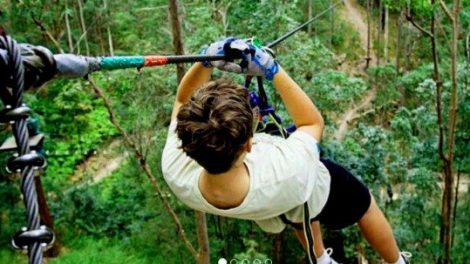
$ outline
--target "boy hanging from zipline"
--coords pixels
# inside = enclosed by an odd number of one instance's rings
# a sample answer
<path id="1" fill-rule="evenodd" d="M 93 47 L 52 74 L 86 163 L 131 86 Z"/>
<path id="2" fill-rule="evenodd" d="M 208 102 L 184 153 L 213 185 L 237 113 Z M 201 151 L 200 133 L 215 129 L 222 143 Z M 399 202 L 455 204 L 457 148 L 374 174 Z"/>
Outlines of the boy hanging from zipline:
<path id="1" fill-rule="evenodd" d="M 307 244 L 302 225 L 304 214 L 304 204 L 307 203 L 314 240 L 313 247 L 317 263 L 322 264 L 336 263 L 324 249 L 319 222 L 331 229 L 341 229 L 357 223 L 366 240 L 387 263 L 405 264 L 409 262 L 399 250 L 390 226 L 365 185 L 344 168 L 328 160 L 320 159 L 317 145 L 321 139 L 324 127 L 322 115 L 311 100 L 268 52 L 238 39 L 229 38 L 212 44 L 205 50 L 205 55 L 220 55 L 232 50 L 246 55 L 247 68 L 243 69 L 240 65 L 226 61 L 196 63 L 188 71 L 179 85 L 169 127 L 167 140 L 162 156 L 162 169 L 164 177 L 171 189 L 180 200 L 193 209 L 217 215 L 255 221 L 266 232 L 279 234 L 289 223 L 293 226 L 297 237 L 305 249 Z M 242 73 L 253 76 L 262 76 L 273 83 L 297 128 L 287 139 L 262 133 L 254 133 L 254 114 L 250 104 L 247 89 L 224 79 L 210 81 L 213 67 L 226 71 Z"/>

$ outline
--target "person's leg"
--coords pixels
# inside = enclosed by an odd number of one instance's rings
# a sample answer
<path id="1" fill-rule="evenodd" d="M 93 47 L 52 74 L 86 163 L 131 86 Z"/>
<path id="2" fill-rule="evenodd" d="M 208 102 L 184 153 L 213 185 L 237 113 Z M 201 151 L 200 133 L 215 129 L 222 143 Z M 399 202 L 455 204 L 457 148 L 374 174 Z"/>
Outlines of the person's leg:
<path id="1" fill-rule="evenodd" d="M 378 207 L 373 197 L 370 206 L 368 210 L 358 222 L 359 227 L 362 233 L 373 249 L 388 263 L 396 263 L 400 259 L 400 255 L 399 250 L 390 225 L 381 211 Z"/>
<path id="2" fill-rule="evenodd" d="M 341 229 L 356 223 L 358 224 L 364 236 L 368 241 L 372 248 L 388 263 L 405 263 L 400 255 L 398 247 L 393 235 L 392 230 L 387 220 L 378 207 L 367 187 L 346 169 L 340 165 L 328 160 L 322 159 L 321 161 L 329 171 L 331 178 L 331 184 L 330 195 L 324 209 L 315 219 L 320 220 L 327 228 L 334 229 Z"/>
<path id="3" fill-rule="evenodd" d="M 312 222 L 311 226 L 314 238 L 314 251 L 316 256 L 318 257 L 322 256 L 325 249 L 324 246 L 322 238 L 320 226 L 318 221 L 314 221 L 316 222 Z M 303 229 L 294 229 L 296 235 L 298 239 L 302 245 L 305 250 L 307 250 L 307 245 Z"/>

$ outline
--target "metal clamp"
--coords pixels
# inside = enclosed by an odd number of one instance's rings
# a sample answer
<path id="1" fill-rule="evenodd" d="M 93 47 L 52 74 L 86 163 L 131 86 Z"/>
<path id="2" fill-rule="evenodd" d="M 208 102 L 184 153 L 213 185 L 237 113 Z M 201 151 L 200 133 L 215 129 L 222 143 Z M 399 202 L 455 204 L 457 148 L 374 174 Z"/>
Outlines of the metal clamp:
<path id="1" fill-rule="evenodd" d="M 44 168 L 46 164 L 45 159 L 43 156 L 34 151 L 31 151 L 30 153 L 20 156 L 14 156 L 9 158 L 7 162 L 6 170 L 10 173 L 19 171 L 23 170 L 26 166 L 31 166 L 39 168 Z"/>
<path id="2" fill-rule="evenodd" d="M 28 118 L 30 113 L 31 113 L 31 109 L 25 105 L 15 108 L 11 108 L 11 106 L 7 105 L 4 109 L 0 111 L 0 122 L 3 123 L 9 123 L 17 121 L 21 119 L 25 119 Z"/>
<path id="3" fill-rule="evenodd" d="M 54 233 L 51 229 L 46 226 L 40 226 L 40 228 L 35 230 L 28 230 L 25 226 L 20 231 L 15 234 L 11 242 L 12 246 L 16 249 L 27 249 L 30 244 L 36 243 L 40 243 L 44 251 L 50 248 L 54 243 L 56 238 Z"/>

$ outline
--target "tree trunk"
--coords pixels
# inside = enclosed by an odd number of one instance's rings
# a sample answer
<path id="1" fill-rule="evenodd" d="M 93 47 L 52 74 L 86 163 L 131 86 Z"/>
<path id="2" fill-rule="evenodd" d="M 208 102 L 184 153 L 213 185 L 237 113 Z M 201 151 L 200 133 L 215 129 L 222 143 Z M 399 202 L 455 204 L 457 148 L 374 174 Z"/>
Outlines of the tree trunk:
<path id="1" fill-rule="evenodd" d="M 73 47 L 75 55 L 76 54 L 81 54 L 81 49 L 80 45 L 81 39 L 81 35 L 78 40 L 76 42 Z M 77 1 L 73 1 L 72 3 L 74 11 L 75 11 L 77 18 L 78 16 L 78 8 L 76 2 Z M 81 26 L 80 19 L 76 19 L 77 24 L 78 22 L 78 26 L 81 30 Z"/>
<path id="2" fill-rule="evenodd" d="M 402 42 L 402 31 L 403 15 L 403 10 L 400 10 L 399 14 L 400 14 L 398 19 L 397 20 L 397 28 L 396 49 L 396 59 L 395 57 L 396 65 L 396 71 L 397 75 L 401 75 L 401 61 L 402 45 L 401 40 Z M 398 87 L 400 94 L 400 106 L 403 106 L 405 103 L 405 89 L 402 84 L 398 86 Z"/>
<path id="3" fill-rule="evenodd" d="M 111 17 L 110 14 L 107 4 L 107 0 L 103 0 L 103 6 L 106 13 L 106 21 L 107 19 L 106 26 L 108 39 L 108 43 L 109 51 L 110 56 L 114 56 L 114 51 L 112 34 L 110 26 Z"/>
<path id="4" fill-rule="evenodd" d="M 333 47 L 333 41 L 335 29 L 335 20 L 334 16 L 335 16 L 334 8 L 332 8 L 330 12 L 330 49 L 334 48 Z M 330 7 L 333 6 L 333 1 L 331 0 L 329 0 L 329 5 Z"/>
<path id="5" fill-rule="evenodd" d="M 114 56 L 114 52 L 113 41 L 112 34 L 109 24 L 107 27 L 108 43 L 110 56 Z"/>
<path id="6" fill-rule="evenodd" d="M 444 193 L 442 197 L 441 219 L 442 219 L 441 227 L 440 232 L 440 242 L 443 248 L 443 255 L 441 260 L 439 263 L 447 264 L 451 264 L 451 258 L 450 254 L 452 233 L 452 209 L 453 191 L 452 162 L 446 159 L 444 163 Z"/>
<path id="7" fill-rule="evenodd" d="M 195 211 L 196 223 L 197 231 L 198 245 L 199 243 L 198 258 L 197 263 L 200 264 L 209 264 L 210 262 L 209 245 L 209 240 L 207 230 L 206 217 L 205 213 L 199 211 Z"/>
<path id="8" fill-rule="evenodd" d="M 367 40 L 367 50 L 366 65 L 365 70 L 367 70 L 369 68 L 371 59 L 371 0 L 367 0 L 367 20 L 368 30 L 367 35 L 368 33 Z"/>
<path id="9" fill-rule="evenodd" d="M 386 63 L 388 60 L 389 52 L 388 48 L 389 40 L 389 10 L 387 6 L 385 4 L 384 9 L 384 59 Z"/>
<path id="10" fill-rule="evenodd" d="M 466 58 L 467 65 L 467 69 L 469 68 L 470 60 L 470 33 L 468 33 L 467 37 L 466 35 L 466 40 L 464 50 Z M 468 85 L 468 74 L 464 76 L 466 76 L 466 85 Z"/>
<path id="11" fill-rule="evenodd" d="M 308 0 L 308 20 L 307 18 L 308 22 L 311 18 L 312 20 L 313 14 L 313 0 Z M 310 37 L 312 34 L 312 24 L 310 24 L 312 23 L 308 24 L 308 33 Z"/>
<path id="12" fill-rule="evenodd" d="M 440 232 L 440 242 L 443 248 L 443 255 L 439 262 L 445 264 L 451 263 L 452 228 L 452 216 L 454 208 L 452 203 L 454 192 L 453 184 L 454 186 L 453 163 L 454 155 L 455 133 L 457 115 L 458 99 L 457 95 L 458 89 L 458 78 L 457 74 L 458 60 L 458 44 L 459 28 L 460 0 L 454 0 L 453 5 L 453 11 L 449 10 L 443 0 L 439 0 L 442 8 L 452 22 L 452 36 L 450 45 L 451 47 L 451 78 L 452 82 L 450 103 L 448 116 L 449 116 L 448 124 L 447 145 L 447 152 L 444 161 L 444 193 L 442 199 L 442 206 L 441 213 L 442 220 Z"/>
<path id="13" fill-rule="evenodd" d="M 50 228 L 55 231 L 54 228 L 54 222 L 50 212 L 42 185 L 40 177 L 35 177 L 34 180 L 37 193 L 38 202 L 40 218 L 41 224 L 46 226 Z M 57 238 L 51 248 L 44 252 L 44 256 L 52 258 L 58 256 L 60 252 L 61 246 Z"/>
<path id="14" fill-rule="evenodd" d="M 210 264 L 209 245 L 209 240 L 207 232 L 207 228 L 206 217 L 204 213 L 195 210 L 197 233 L 198 242 L 199 244 L 198 257 L 197 264 Z M 183 44 L 180 21 L 178 7 L 178 0 L 169 0 L 168 6 L 169 18 L 170 23 L 172 31 L 173 45 L 176 55 L 184 55 L 184 51 Z M 182 79 L 185 72 L 184 65 L 182 64 L 177 64 L 177 78 L 178 84 Z"/>
<path id="15" fill-rule="evenodd" d="M 411 35 L 410 37 L 411 31 L 411 26 L 407 23 L 404 28 L 404 39 L 403 44 L 404 50 L 403 48 L 405 62 L 403 68 L 404 66 L 403 72 L 407 72 L 410 67 L 410 53 L 411 39 Z"/>
<path id="16" fill-rule="evenodd" d="M 402 28 L 403 16 L 403 12 L 404 11 L 400 10 L 400 14 L 398 19 L 397 22 L 397 31 L 396 50 L 396 70 L 397 74 L 400 74 L 401 62 L 401 50 L 402 44 L 401 46 L 402 36 Z"/>
<path id="17" fill-rule="evenodd" d="M 436 84 L 436 111 L 437 115 L 438 135 L 438 154 L 440 159 L 444 162 L 446 161 L 446 157 L 444 153 L 444 141 L 443 143 L 444 135 L 442 117 L 442 109 L 441 111 L 442 103 L 441 101 L 442 97 L 442 92 L 443 84 L 440 78 L 440 71 L 438 54 L 437 47 L 437 42 L 436 19 L 436 14 L 434 13 L 432 18 L 431 27 L 431 31 L 432 35 L 431 39 L 433 60 L 434 70 L 434 74 L 433 78 Z M 443 232 L 443 228 L 441 223 L 440 242 Z M 438 263 L 442 263 L 441 260 L 438 260 Z M 433 0 L 434 5 L 435 0 Z"/>
<path id="18" fill-rule="evenodd" d="M 377 46 L 375 47 L 376 55 L 376 65 L 378 66 L 380 65 L 381 55 L 381 45 L 382 31 L 383 33 L 382 27 L 383 29 L 382 20 L 382 1 L 380 0 L 378 1 L 379 5 L 378 8 L 379 12 L 379 16 L 377 28 Z"/>
<path id="19" fill-rule="evenodd" d="M 105 49 L 103 37 L 102 29 L 101 27 L 103 23 L 102 18 L 103 17 L 98 17 L 100 18 L 97 18 L 99 22 L 98 22 L 99 24 L 95 27 L 94 27 L 96 31 L 96 36 L 97 36 L 100 48 L 100 52 L 101 54 L 105 54 Z"/>
<path id="20" fill-rule="evenodd" d="M 453 209 L 452 222 L 452 229 L 456 228 L 455 227 L 457 213 L 459 192 L 459 188 L 461 176 L 461 172 L 460 168 L 458 169 L 457 170 L 457 176 L 454 193 L 455 193 L 453 205 Z M 455 235 L 454 231 L 452 234 L 451 241 L 451 247 L 453 247 L 454 243 L 454 233 Z"/>
<path id="21" fill-rule="evenodd" d="M 274 240 L 273 238 L 272 255 L 272 263 L 286 263 L 284 262 L 282 253 L 284 236 L 285 232 L 281 232 L 281 233 L 275 235 Z"/>
<path id="22" fill-rule="evenodd" d="M 470 56 L 469 52 L 470 44 L 470 34 L 468 35 L 467 35 L 465 39 L 464 50 L 465 61 L 466 61 L 465 65 L 465 69 L 467 72 L 464 76 L 464 86 L 463 90 L 466 91 L 468 90 L 469 79 L 470 61 Z M 461 177 L 462 171 L 460 166 L 461 164 L 458 165 L 457 173 L 457 177 L 456 181 L 454 205 L 453 206 L 454 210 L 452 220 L 453 224 L 452 229 L 456 228 L 455 227 L 456 220 L 458 208 L 458 202 L 460 181 Z M 467 124 L 467 116 L 464 115 L 461 120 L 461 124 Z M 459 156 L 462 160 L 467 154 L 463 152 L 461 152 Z M 452 248 L 454 244 L 454 233 L 453 232 L 452 237 Z M 467 141 L 463 144 L 468 144 L 468 138 Z"/>
<path id="23" fill-rule="evenodd" d="M 79 11 L 79 18 L 82 31 L 82 32 L 84 35 L 84 40 L 86 52 L 87 57 L 88 56 L 90 55 L 90 51 L 88 43 L 87 32 L 87 30 L 84 17 L 83 9 L 82 0 L 77 0 L 78 7 Z"/>
<path id="24" fill-rule="evenodd" d="M 184 53 L 183 43 L 179 16 L 178 5 L 178 0 L 169 0 L 168 6 L 169 16 L 170 23 L 172 31 L 173 45 L 176 55 L 183 55 Z M 177 79 L 179 84 L 185 73 L 184 64 L 177 64 Z"/>
<path id="25" fill-rule="evenodd" d="M 69 18 L 69 11 L 67 3 L 67 1 L 65 1 L 65 15 L 64 13 L 66 28 L 67 36 L 69 51 L 71 53 L 73 53 L 73 44 L 72 35 Z"/>

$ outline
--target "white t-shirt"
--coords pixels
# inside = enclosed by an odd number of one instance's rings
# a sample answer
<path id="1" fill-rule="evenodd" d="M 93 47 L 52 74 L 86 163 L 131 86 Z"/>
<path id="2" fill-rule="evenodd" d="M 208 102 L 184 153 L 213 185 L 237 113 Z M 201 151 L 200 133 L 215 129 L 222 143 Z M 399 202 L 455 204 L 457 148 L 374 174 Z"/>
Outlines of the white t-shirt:
<path id="1" fill-rule="evenodd" d="M 288 220 L 299 223 L 303 221 L 303 204 L 308 201 L 309 213 L 312 218 L 319 214 L 326 202 L 329 194 L 330 184 L 330 175 L 325 166 L 320 162 L 317 141 L 311 136 L 301 131 L 296 131 L 287 139 L 270 135 L 263 133 L 255 134 L 251 152 L 247 154 L 244 162 L 249 172 L 250 182 L 249 190 L 244 200 L 239 206 L 229 209 L 219 209 L 210 204 L 202 195 L 198 187 L 199 178 L 203 169 L 197 162 L 188 157 L 180 147 L 181 143 L 175 132 L 176 121 L 172 121 L 169 128 L 167 140 L 162 156 L 162 169 L 163 175 L 170 188 L 181 201 L 193 209 L 212 214 L 241 219 L 254 220 L 265 232 L 280 233 L 285 227 L 279 216 L 284 213 Z"/>

